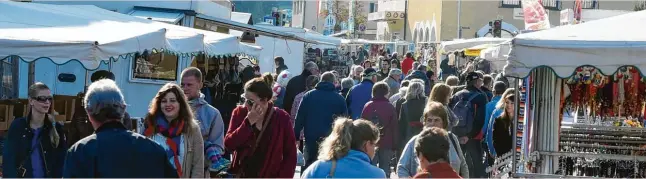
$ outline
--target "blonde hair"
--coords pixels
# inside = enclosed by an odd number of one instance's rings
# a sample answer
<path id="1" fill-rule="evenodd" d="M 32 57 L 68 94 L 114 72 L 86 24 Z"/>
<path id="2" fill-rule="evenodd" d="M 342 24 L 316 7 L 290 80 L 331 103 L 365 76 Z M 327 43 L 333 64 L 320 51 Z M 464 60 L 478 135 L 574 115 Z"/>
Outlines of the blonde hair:
<path id="1" fill-rule="evenodd" d="M 451 97 L 452 91 L 451 87 L 445 84 L 436 84 L 433 88 L 430 93 L 429 100 L 429 104 L 430 106 L 430 102 L 433 101 L 438 102 L 444 105 L 448 105 L 449 101 Z"/>
<path id="2" fill-rule="evenodd" d="M 343 118 L 337 118 L 334 123 L 331 134 L 321 143 L 318 159 L 327 161 L 332 160 L 337 160 L 346 156 L 350 150 L 361 150 L 361 147 L 367 142 L 375 142 L 379 140 L 380 133 L 378 127 L 371 122 L 363 119 L 359 119 L 354 121 L 351 119 L 341 117 Z"/>
<path id="3" fill-rule="evenodd" d="M 52 125 L 50 130 L 49 133 L 50 140 L 54 148 L 57 148 L 59 144 L 60 137 L 56 128 L 55 122 L 54 119 L 52 106 L 50 106 L 48 112 L 45 116 L 44 125 Z M 41 82 L 37 82 L 33 84 L 28 88 L 28 95 L 30 98 L 34 98 L 38 97 L 38 93 L 43 90 L 51 90 L 48 86 Z M 30 105 L 29 110 L 29 116 L 27 117 L 31 118 L 32 108 Z"/>
<path id="4" fill-rule="evenodd" d="M 452 76 L 448 76 L 445 81 L 445 85 L 446 84 L 450 86 L 458 86 L 459 82 L 459 78 L 455 76 L 451 75 Z"/>

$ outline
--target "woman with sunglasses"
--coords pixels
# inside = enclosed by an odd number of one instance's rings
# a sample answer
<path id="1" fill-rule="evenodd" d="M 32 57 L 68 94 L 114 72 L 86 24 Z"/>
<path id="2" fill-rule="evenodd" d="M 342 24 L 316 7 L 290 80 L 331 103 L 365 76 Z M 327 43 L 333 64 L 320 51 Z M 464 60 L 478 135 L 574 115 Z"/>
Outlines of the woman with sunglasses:
<path id="1" fill-rule="evenodd" d="M 371 164 L 371 161 L 374 157 L 376 152 L 377 144 L 380 135 L 379 128 L 371 122 L 363 119 L 354 120 L 346 118 L 339 118 L 334 122 L 331 134 L 321 143 L 321 148 L 319 152 L 318 160 L 308 167 L 302 174 L 302 178 L 386 178 L 385 172 L 381 169 Z"/>
<path id="2" fill-rule="evenodd" d="M 53 98 L 50 89 L 44 84 L 39 82 L 30 86 L 28 91 L 29 101 L 29 112 L 27 118 L 20 118 L 16 119 L 12 122 L 7 134 L 3 154 L 3 170 L 4 178 L 61 178 L 64 163 L 64 159 L 67 147 L 62 125 L 56 122 L 52 114 L 52 108 Z"/>
<path id="3" fill-rule="evenodd" d="M 271 102 L 272 94 L 271 88 L 264 82 L 262 78 L 255 78 L 244 84 L 244 95 L 245 101 L 244 105 L 236 107 L 233 112 L 229 128 L 224 140 L 227 151 L 231 151 L 233 155 L 231 167 L 229 173 L 233 174 L 235 178 L 293 178 L 296 166 L 297 158 L 296 142 L 290 116 L 287 112 L 274 106 Z"/>
<path id="4" fill-rule="evenodd" d="M 144 120 L 146 127 L 144 135 L 159 144 L 166 150 L 167 156 L 171 164 L 181 178 L 204 178 L 204 151 L 204 142 L 202 138 L 199 126 L 192 113 L 183 91 L 177 84 L 169 83 L 162 87 L 152 101 L 150 107 L 149 111 Z"/>

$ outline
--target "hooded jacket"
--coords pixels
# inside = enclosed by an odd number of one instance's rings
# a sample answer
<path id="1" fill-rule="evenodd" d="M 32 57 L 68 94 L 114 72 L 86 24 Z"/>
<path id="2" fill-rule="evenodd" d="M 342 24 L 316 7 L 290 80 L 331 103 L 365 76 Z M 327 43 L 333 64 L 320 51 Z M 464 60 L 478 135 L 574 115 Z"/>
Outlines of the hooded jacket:
<path id="1" fill-rule="evenodd" d="M 337 160 L 334 174 L 334 178 L 386 178 L 385 172 L 379 168 L 371 164 L 371 160 L 367 154 L 361 151 L 354 150 L 350 150 L 347 155 Z M 327 178 L 331 171 L 332 165 L 332 161 L 328 161 L 318 160 L 308 167 L 302 174 L 302 178 Z"/>
<path id="2" fill-rule="evenodd" d="M 195 119 L 199 122 L 200 128 L 201 133 L 204 140 L 204 150 L 206 151 L 210 149 L 216 151 L 216 153 L 223 153 L 224 149 L 224 124 L 220 113 L 218 110 L 207 103 L 204 98 L 205 98 L 204 94 L 200 93 L 200 97 L 189 101 L 194 113 Z M 205 160 L 205 167 L 210 167 L 211 163 L 210 160 Z M 204 156 L 210 158 L 213 156 Z"/>
<path id="3" fill-rule="evenodd" d="M 345 116 L 347 115 L 347 107 L 342 96 L 336 92 L 333 84 L 329 82 L 321 82 L 316 85 L 315 89 L 306 93 L 303 98 L 296 114 L 296 119 L 294 129 L 294 133 L 297 139 L 300 138 L 300 131 L 304 129 L 305 141 L 317 141 L 322 138 L 328 136 L 332 129 L 332 125 L 336 117 Z"/>
<path id="4" fill-rule="evenodd" d="M 306 90 L 306 80 L 308 76 L 312 75 L 312 74 L 309 70 L 305 69 L 304 69 L 300 75 L 296 76 L 293 77 L 288 83 L 286 89 L 285 98 L 284 96 L 283 102 L 284 110 L 287 111 L 291 111 L 295 96 L 302 92 Z"/>
<path id="5" fill-rule="evenodd" d="M 371 100 L 372 88 L 374 84 L 371 80 L 366 79 L 361 82 L 350 89 L 346 98 L 346 102 L 348 107 L 348 112 L 352 119 L 357 119 L 360 117 L 364 107 L 366 103 Z"/>

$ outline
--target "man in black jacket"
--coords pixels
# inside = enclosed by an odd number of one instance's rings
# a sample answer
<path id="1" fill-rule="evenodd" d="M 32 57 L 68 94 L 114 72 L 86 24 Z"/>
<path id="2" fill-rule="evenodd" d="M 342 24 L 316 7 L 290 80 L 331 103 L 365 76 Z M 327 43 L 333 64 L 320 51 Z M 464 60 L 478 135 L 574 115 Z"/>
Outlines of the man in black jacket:
<path id="1" fill-rule="evenodd" d="M 285 111 L 291 111 L 292 105 L 294 101 L 295 96 L 302 92 L 306 90 L 306 83 L 305 81 L 308 76 L 313 75 L 317 75 L 319 74 L 319 70 L 317 65 L 313 62 L 307 62 L 304 66 L 304 68 L 301 74 L 292 78 L 288 83 L 286 89 L 285 97 L 283 103 L 283 104 Z"/>
<path id="2" fill-rule="evenodd" d="M 470 157 L 471 163 L 467 162 L 469 170 L 471 176 L 468 178 L 486 178 L 485 167 L 483 157 L 484 152 L 482 146 L 483 135 L 481 131 L 485 121 L 486 105 L 488 101 L 486 95 L 480 89 L 483 85 L 483 75 L 476 72 L 470 72 L 466 75 L 467 87 L 456 93 L 451 100 L 450 106 L 455 106 L 459 101 L 475 96 L 470 102 L 473 116 L 471 121 L 462 118 L 466 122 L 471 122 L 471 124 L 461 125 L 459 126 L 464 126 L 469 130 L 464 134 L 457 131 L 461 131 L 458 126 L 454 127 L 454 133 L 458 136 L 466 157 Z M 472 126 L 470 128 L 465 126 Z M 459 116 L 461 114 L 455 114 Z"/>
<path id="3" fill-rule="evenodd" d="M 160 145 L 142 135 L 127 130 L 121 121 L 125 113 L 126 105 L 122 92 L 113 81 L 108 79 L 104 79 L 93 83 L 89 87 L 84 100 L 85 108 L 92 126 L 97 131 L 93 134 L 80 140 L 67 151 L 63 172 L 63 178 L 179 178 L 178 174 L 168 159 L 166 152 Z"/>

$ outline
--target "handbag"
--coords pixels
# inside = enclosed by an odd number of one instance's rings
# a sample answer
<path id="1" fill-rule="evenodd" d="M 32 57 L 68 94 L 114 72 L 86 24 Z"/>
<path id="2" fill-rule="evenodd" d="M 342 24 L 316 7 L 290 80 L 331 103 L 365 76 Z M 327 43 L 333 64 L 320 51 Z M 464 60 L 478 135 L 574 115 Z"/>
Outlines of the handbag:
<path id="1" fill-rule="evenodd" d="M 274 108 L 272 107 L 268 114 L 263 122 L 261 130 L 257 138 L 256 139 L 255 144 L 252 148 L 251 152 L 250 152 L 249 156 L 246 157 L 245 162 L 246 164 L 246 160 L 252 156 L 255 152 L 258 146 L 260 141 L 265 133 L 266 129 L 266 128 L 271 121 L 269 121 L 274 114 Z M 241 168 L 235 176 L 240 178 L 244 177 L 244 168 Z"/>

